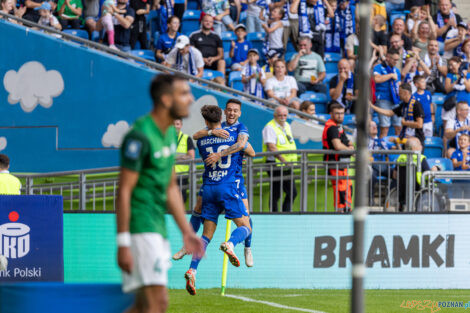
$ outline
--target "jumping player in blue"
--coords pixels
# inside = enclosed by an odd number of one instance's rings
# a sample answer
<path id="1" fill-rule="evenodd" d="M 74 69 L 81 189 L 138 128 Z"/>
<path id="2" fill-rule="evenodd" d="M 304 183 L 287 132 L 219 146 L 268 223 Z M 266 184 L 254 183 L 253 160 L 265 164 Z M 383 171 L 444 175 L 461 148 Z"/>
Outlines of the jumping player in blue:
<path id="1" fill-rule="evenodd" d="M 249 214 L 249 208 L 246 189 L 244 183 L 244 179 L 242 173 L 242 167 L 243 157 L 245 153 L 250 156 L 255 156 L 255 153 L 248 141 L 249 136 L 247 128 L 243 124 L 238 121 L 241 115 L 241 102 L 236 99 L 229 99 L 226 104 L 225 112 L 226 121 L 221 124 L 222 128 L 218 129 L 210 130 L 206 128 L 199 131 L 193 135 L 193 139 L 198 140 L 209 135 L 213 135 L 225 139 L 229 137 L 229 133 L 225 128 L 236 128 L 237 134 L 237 143 L 228 148 L 225 152 L 230 154 L 235 153 L 239 153 L 241 158 L 237 158 L 239 162 L 239 170 L 237 173 L 237 186 L 239 190 L 239 194 L 244 202 L 247 211 Z M 195 232 L 199 231 L 200 225 L 204 222 L 201 217 L 202 197 L 198 194 L 197 202 L 192 212 L 190 222 Z M 250 234 L 245 241 L 245 246 L 244 253 L 246 267 L 253 267 L 253 257 L 251 249 L 251 243 L 252 235 Z M 174 260 L 182 259 L 187 254 L 183 246 L 178 252 L 173 255 Z M 212 162 L 216 162 L 220 159 L 220 154 L 214 153 L 208 157 Z M 253 231 L 252 221 L 250 216 L 250 225 Z"/>
<path id="2" fill-rule="evenodd" d="M 225 217 L 232 220 L 238 227 L 233 231 L 229 240 L 221 244 L 220 248 L 228 257 L 231 263 L 236 267 L 240 266 L 240 262 L 234 252 L 234 246 L 243 241 L 250 235 L 251 231 L 248 214 L 239 193 L 236 182 L 240 164 L 239 160 L 240 154 L 229 154 L 230 147 L 236 144 L 237 140 L 237 135 L 236 128 L 226 128 L 229 133 L 229 137 L 224 139 L 211 135 L 198 140 L 197 144 L 200 154 L 205 162 L 205 170 L 203 176 L 202 199 L 202 212 L 201 216 L 204 220 L 203 233 L 202 238 L 205 248 L 210 243 L 217 226 L 218 216 L 225 209 Z M 221 128 L 221 123 L 222 111 L 218 106 L 212 105 L 206 105 L 200 110 L 204 118 L 209 130 Z M 201 258 L 194 255 L 189 269 L 185 274 L 186 284 L 187 291 L 192 295 L 196 294 L 195 278 L 198 265 Z M 218 156 L 214 156 L 217 152 Z"/>

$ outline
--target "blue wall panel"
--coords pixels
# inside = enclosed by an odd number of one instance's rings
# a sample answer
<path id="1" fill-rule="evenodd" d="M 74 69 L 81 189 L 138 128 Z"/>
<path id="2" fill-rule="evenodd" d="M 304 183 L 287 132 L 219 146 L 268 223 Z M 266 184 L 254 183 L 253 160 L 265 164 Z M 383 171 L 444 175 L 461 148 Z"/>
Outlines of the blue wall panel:
<path id="1" fill-rule="evenodd" d="M 125 121 L 130 125 L 140 116 L 147 113 L 151 107 L 148 89 L 150 81 L 156 72 L 138 64 L 112 56 L 32 30 L 0 21 L 0 76 L 4 84 L 0 87 L 0 136 L 7 140 L 6 147 L 2 147 L 0 139 L 0 152 L 9 154 L 12 159 L 12 172 L 42 172 L 113 166 L 118 165 L 118 154 L 115 147 L 105 147 L 102 143 L 102 138 L 110 124 Z M 19 103 L 11 105 L 8 101 L 10 85 L 19 86 L 18 91 L 25 100 L 27 93 L 35 99 L 38 93 L 50 94 L 47 89 L 58 86 L 40 72 L 29 70 L 17 84 L 15 80 L 6 77 L 10 70 L 17 72 L 26 65 L 31 66 L 30 62 L 42 65 L 46 71 L 56 71 L 63 83 L 63 90 L 52 98 L 53 102 L 48 108 L 38 105 L 26 112 Z M 204 126 L 199 111 L 201 106 L 209 103 L 218 104 L 223 107 L 230 96 L 196 85 L 191 85 L 196 100 L 190 118 L 185 121 L 184 132 L 191 134 Z M 262 140 L 261 131 L 265 124 L 272 119 L 272 111 L 244 101 L 242 120 L 248 127 L 251 135 L 250 140 L 256 151 L 261 151 Z M 299 147 L 316 147 L 318 143 L 310 142 Z M 34 78 L 40 80 L 30 84 Z"/>

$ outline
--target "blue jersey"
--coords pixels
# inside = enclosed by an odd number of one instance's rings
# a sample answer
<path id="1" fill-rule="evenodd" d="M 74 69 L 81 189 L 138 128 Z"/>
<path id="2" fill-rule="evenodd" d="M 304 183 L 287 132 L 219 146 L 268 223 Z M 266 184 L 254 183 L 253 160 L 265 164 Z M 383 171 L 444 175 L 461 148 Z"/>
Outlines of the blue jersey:
<path id="1" fill-rule="evenodd" d="M 239 162 L 240 154 L 236 153 L 221 158 L 216 164 L 209 166 L 204 163 L 205 170 L 203 176 L 203 184 L 215 184 L 235 182 L 237 172 L 239 171 L 240 161 Z M 204 161 L 211 153 L 220 152 L 228 148 L 237 142 L 238 133 L 236 127 L 230 127 L 225 129 L 230 133 L 229 138 L 225 139 L 214 136 L 207 136 L 198 140 L 197 144 L 199 152 Z"/>
<path id="2" fill-rule="evenodd" d="M 239 63 L 244 61 L 247 60 L 248 55 L 248 51 L 252 48 L 252 43 L 246 40 L 245 41 L 241 43 L 237 41 L 236 40 L 235 43 L 234 51 L 234 55 L 232 59 L 232 64 Z"/>
<path id="3" fill-rule="evenodd" d="M 162 34 L 157 41 L 156 50 L 160 50 L 165 54 L 169 54 L 169 53 L 173 48 L 175 44 L 176 40 L 181 34 L 178 31 L 176 35 L 174 38 L 170 38 L 167 33 Z"/>
<path id="4" fill-rule="evenodd" d="M 230 132 L 231 131 L 236 131 L 237 135 L 237 139 L 240 134 L 245 134 L 249 137 L 248 129 L 247 129 L 245 125 L 237 121 L 237 122 L 230 126 L 225 122 L 222 123 L 222 128 Z M 242 150 L 237 153 L 238 155 L 239 153 L 239 157 L 237 157 L 239 168 L 238 172 L 237 173 L 237 177 L 243 179 L 242 172 L 242 166 L 244 153 L 243 150 Z"/>
<path id="5" fill-rule="evenodd" d="M 376 96 L 378 100 L 384 100 L 393 101 L 391 85 L 391 81 L 389 80 L 382 83 L 376 83 Z M 375 76 L 376 75 L 385 75 L 389 74 L 387 70 L 383 64 L 379 64 L 375 66 L 373 71 Z M 398 79 L 397 81 L 401 81 L 401 74 L 399 70 L 395 67 L 393 67 L 393 72 L 397 75 Z"/>
<path id="6" fill-rule="evenodd" d="M 454 159 L 456 159 L 457 162 L 459 162 L 463 161 L 463 154 L 461 150 L 459 149 L 454 152 L 453 153 L 451 157 L 452 161 Z M 465 163 L 468 165 L 470 165 L 470 154 L 467 154 L 466 161 Z M 463 171 L 462 166 L 460 166 L 453 169 L 456 171 Z"/>
<path id="7" fill-rule="evenodd" d="M 423 122 L 425 123 L 432 122 L 431 106 L 432 102 L 432 97 L 431 93 L 427 90 L 426 89 L 422 95 L 417 92 L 416 91 L 413 95 L 417 101 L 419 101 L 422 105 L 422 106 L 424 113 L 424 117 Z"/>

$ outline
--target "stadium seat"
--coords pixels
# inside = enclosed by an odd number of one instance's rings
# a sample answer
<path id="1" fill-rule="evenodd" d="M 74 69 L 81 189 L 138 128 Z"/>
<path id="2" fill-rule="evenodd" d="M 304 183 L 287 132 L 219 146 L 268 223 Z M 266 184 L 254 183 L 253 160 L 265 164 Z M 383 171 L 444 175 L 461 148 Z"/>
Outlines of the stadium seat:
<path id="1" fill-rule="evenodd" d="M 64 32 L 64 33 L 78 37 L 83 39 L 87 39 L 88 41 L 89 37 L 88 32 L 84 30 L 78 29 L 66 29 L 62 31 Z"/>
<path id="2" fill-rule="evenodd" d="M 452 171 L 453 169 L 453 165 L 451 160 L 446 158 L 429 158 L 427 159 L 428 165 L 432 168 L 433 166 L 437 166 L 439 167 L 441 171 Z"/>
<path id="3" fill-rule="evenodd" d="M 187 3 L 187 10 L 196 10 L 200 9 L 199 6 L 198 1 L 193 0 L 189 0 Z"/>
<path id="4" fill-rule="evenodd" d="M 357 127 L 356 126 L 356 116 L 353 114 L 346 114 L 344 117 L 343 125 L 353 128 Z"/>
<path id="5" fill-rule="evenodd" d="M 135 46 L 134 49 L 135 50 L 140 50 L 142 48 L 139 41 L 137 41 Z M 149 32 L 145 33 L 147 34 L 147 40 L 149 46 L 151 43 L 150 33 Z"/>
<path id="6" fill-rule="evenodd" d="M 325 104 L 327 102 L 327 98 L 325 94 L 321 93 L 317 93 L 310 91 L 306 91 L 308 92 L 304 92 L 300 97 L 301 100 L 305 101 L 307 100 L 313 102 L 314 104 L 321 103 Z"/>
<path id="7" fill-rule="evenodd" d="M 292 52 L 296 52 L 296 51 L 295 47 L 291 41 L 290 39 L 287 44 L 286 51 L 286 53 Z"/>
<path id="8" fill-rule="evenodd" d="M 325 76 L 324 82 L 328 87 L 329 90 L 329 83 L 333 77 L 337 75 L 337 71 L 333 72 L 335 73 L 329 73 L 327 70 L 326 74 L 326 78 Z"/>
<path id="9" fill-rule="evenodd" d="M 424 155 L 428 158 L 442 158 L 443 142 L 442 138 L 438 137 L 432 137 L 430 138 L 426 138 L 424 144 Z"/>
<path id="10" fill-rule="evenodd" d="M 158 42 L 159 36 L 160 38 L 160 34 L 157 30 L 154 34 L 153 32 L 153 46 L 156 47 Z"/>
<path id="11" fill-rule="evenodd" d="M 132 50 L 130 53 L 135 56 L 138 57 L 140 57 L 150 61 L 155 61 L 155 56 L 153 51 L 151 50 L 143 50 L 135 49 L 137 50 Z"/>
<path id="12" fill-rule="evenodd" d="M 212 70 L 204 69 L 203 73 L 203 77 L 202 78 L 207 80 L 211 80 L 217 77 L 224 77 L 224 74 L 218 71 Z"/>
<path id="13" fill-rule="evenodd" d="M 326 64 L 325 65 L 326 73 L 334 73 L 336 75 L 338 72 L 337 66 L 338 62 L 334 61 L 328 61 L 324 63 Z"/>
<path id="14" fill-rule="evenodd" d="M 101 38 L 101 33 L 97 31 L 93 31 L 91 35 L 91 40 L 95 42 L 98 42 Z"/>
<path id="15" fill-rule="evenodd" d="M 327 121 L 329 120 L 331 116 L 328 114 L 316 113 L 315 115 L 320 118 L 325 119 L 323 120 Z"/>
<path id="16" fill-rule="evenodd" d="M 152 34 L 156 34 L 154 33 L 160 31 L 159 23 L 160 19 L 158 11 L 154 10 L 151 10 L 147 16 L 147 20 L 146 20 L 150 30 L 151 35 Z"/>
<path id="17" fill-rule="evenodd" d="M 221 33 L 221 37 L 223 44 L 223 48 L 225 52 L 229 52 L 231 48 L 231 42 L 237 40 L 236 35 L 231 31 L 226 31 Z"/>
<path id="18" fill-rule="evenodd" d="M 182 25 L 181 29 L 182 33 L 189 36 L 191 33 L 199 29 L 200 27 L 199 19 L 201 14 L 201 10 L 186 10 L 183 15 L 182 21 Z"/>
<path id="19" fill-rule="evenodd" d="M 239 71 L 233 71 L 235 72 L 231 72 L 229 75 L 228 85 L 232 88 L 241 91 L 243 91 L 243 86 L 241 72 Z"/>
<path id="20" fill-rule="evenodd" d="M 259 53 L 260 57 L 260 60 L 265 60 L 265 56 L 263 52 L 264 41 L 265 39 L 266 34 L 263 32 L 251 32 L 253 33 L 248 33 L 246 39 L 251 42 L 253 48 L 257 49 Z"/>
<path id="21" fill-rule="evenodd" d="M 432 97 L 432 102 L 439 106 L 443 107 L 441 106 L 443 105 L 445 101 L 446 95 L 441 93 L 434 93 Z"/>
<path id="22" fill-rule="evenodd" d="M 326 52 L 324 56 L 324 62 L 338 62 L 340 61 L 342 57 L 341 54 L 337 53 L 330 53 Z"/>

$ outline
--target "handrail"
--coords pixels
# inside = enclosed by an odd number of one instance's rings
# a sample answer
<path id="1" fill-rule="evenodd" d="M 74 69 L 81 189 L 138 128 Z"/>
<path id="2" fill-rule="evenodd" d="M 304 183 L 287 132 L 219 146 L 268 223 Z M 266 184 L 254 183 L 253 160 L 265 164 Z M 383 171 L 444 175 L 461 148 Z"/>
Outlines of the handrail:
<path id="1" fill-rule="evenodd" d="M 125 53 L 119 50 L 111 49 L 105 45 L 92 41 L 78 37 L 59 31 L 54 28 L 37 24 L 28 20 L 4 13 L 0 11 L 0 17 L 7 19 L 11 19 L 21 23 L 21 24 L 45 30 L 50 33 L 56 34 L 71 41 L 75 41 L 98 50 L 101 50 L 111 54 L 119 56 L 126 59 L 130 59 L 142 63 L 151 68 L 161 72 L 168 72 L 177 73 L 187 79 L 199 82 L 200 83 L 205 84 L 213 88 L 219 89 L 250 99 L 252 103 L 256 105 L 257 104 L 252 102 L 260 102 L 272 109 L 282 105 L 260 98 L 259 98 L 244 92 L 201 78 L 173 69 L 152 61 L 147 60 L 143 58 L 135 56 L 129 53 Z M 303 117 L 324 123 L 327 121 L 322 118 L 310 115 L 295 109 L 287 107 L 288 111 Z M 344 129 L 349 132 L 354 131 L 349 127 L 343 126 Z"/>
<path id="2" fill-rule="evenodd" d="M 118 172 L 120 169 L 119 165 L 114 167 L 110 167 L 98 168 L 79 170 L 63 171 L 42 173 L 34 174 L 29 174 L 15 173 L 15 176 L 19 178 L 41 178 L 55 176 L 64 176 L 84 174 L 94 174 L 112 172 Z M 276 151 L 272 152 L 261 152 L 256 154 L 254 158 L 258 158 L 277 155 L 282 154 L 299 154 L 303 153 L 312 154 L 325 154 L 352 155 L 356 153 L 356 150 L 344 151 L 327 150 L 317 149 L 304 149 L 302 150 Z M 386 150 L 382 151 L 372 150 L 370 152 L 373 154 L 384 154 L 388 155 L 395 154 L 418 154 L 420 153 L 415 151 L 401 150 Z M 204 161 L 200 158 L 190 160 L 181 160 L 176 162 L 177 165 L 188 164 L 201 163 Z"/>

